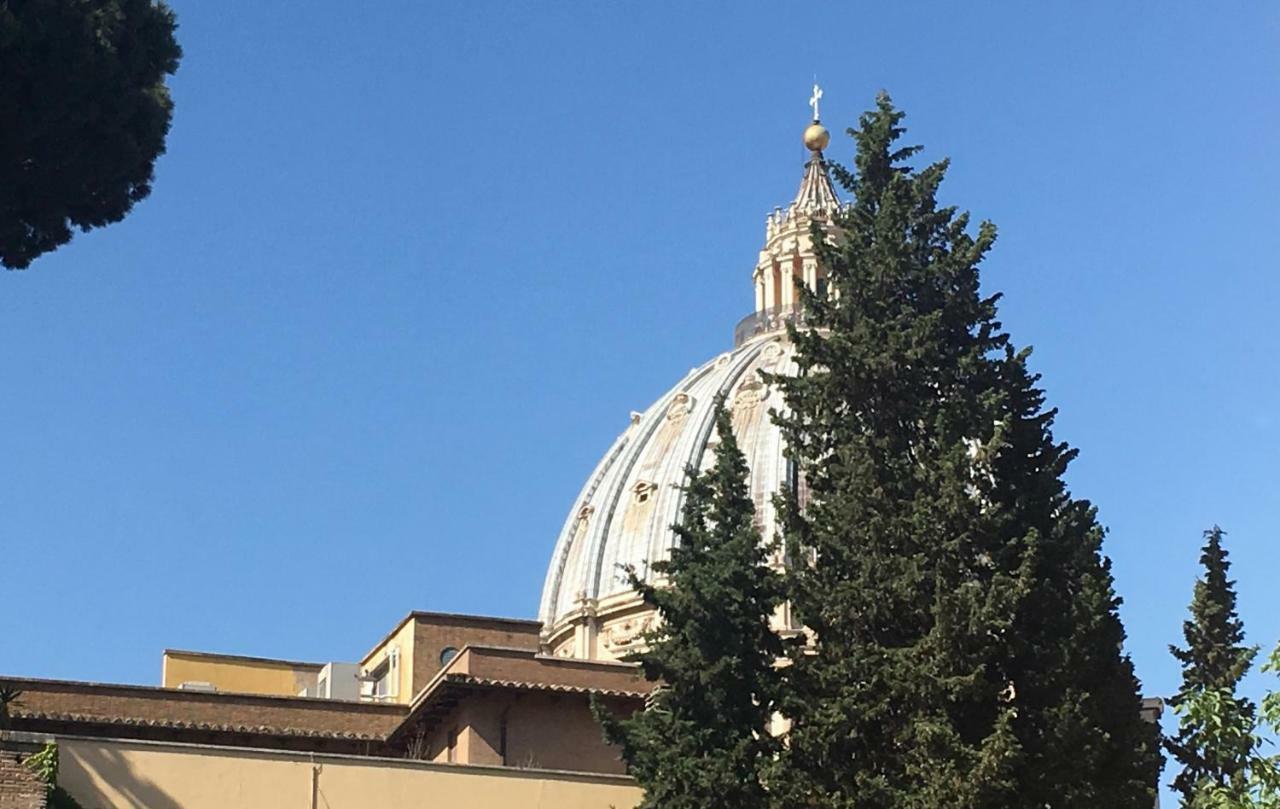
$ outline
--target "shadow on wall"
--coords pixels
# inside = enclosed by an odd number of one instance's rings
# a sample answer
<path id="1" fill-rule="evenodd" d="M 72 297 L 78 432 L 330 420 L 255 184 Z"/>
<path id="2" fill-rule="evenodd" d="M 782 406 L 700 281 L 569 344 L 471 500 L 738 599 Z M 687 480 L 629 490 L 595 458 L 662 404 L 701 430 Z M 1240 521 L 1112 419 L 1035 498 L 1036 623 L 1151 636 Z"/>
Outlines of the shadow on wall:
<path id="1" fill-rule="evenodd" d="M 63 750 L 60 759 L 59 783 L 86 809 L 113 809 L 127 807 L 131 809 L 182 809 L 181 805 L 171 796 L 152 782 L 138 774 L 127 758 L 118 751 L 104 748 L 77 749 Z"/>

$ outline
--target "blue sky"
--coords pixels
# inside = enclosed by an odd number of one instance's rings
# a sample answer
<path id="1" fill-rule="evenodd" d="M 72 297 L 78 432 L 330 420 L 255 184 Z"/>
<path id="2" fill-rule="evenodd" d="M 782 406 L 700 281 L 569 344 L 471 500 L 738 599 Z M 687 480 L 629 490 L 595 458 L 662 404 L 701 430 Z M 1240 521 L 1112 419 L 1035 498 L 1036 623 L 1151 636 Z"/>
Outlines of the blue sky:
<path id="1" fill-rule="evenodd" d="M 729 347 L 732 325 L 753 306 L 749 280 L 768 210 L 789 200 L 800 178 L 809 86 L 815 74 L 825 86 L 824 120 L 841 131 L 886 87 L 908 114 L 909 139 L 954 162 L 942 196 L 1001 227 L 983 283 L 1006 294 L 1001 315 L 1018 344 L 1031 344 L 1063 438 L 1082 450 L 1069 481 L 1101 509 L 1133 656 L 1148 693 L 1169 693 L 1178 679 L 1165 645 L 1178 639 L 1204 527 L 1226 527 L 1251 639 L 1268 646 L 1277 639 L 1280 422 L 1280 261 L 1280 8 L 1272 3 L 870 4 L 412 3 L 309 3 L 175 0 L 186 57 L 172 84 L 177 116 L 152 194 L 124 223 L 84 236 L 22 273 L 0 274 L 0 531 L 7 607 L 0 616 L 0 673 L 156 683 L 164 646 L 320 660 L 357 658 L 411 608 L 531 617 L 557 530 L 586 474 L 634 409 L 642 409 L 689 369 Z M 838 135 L 828 155 L 846 160 L 850 142 Z"/>

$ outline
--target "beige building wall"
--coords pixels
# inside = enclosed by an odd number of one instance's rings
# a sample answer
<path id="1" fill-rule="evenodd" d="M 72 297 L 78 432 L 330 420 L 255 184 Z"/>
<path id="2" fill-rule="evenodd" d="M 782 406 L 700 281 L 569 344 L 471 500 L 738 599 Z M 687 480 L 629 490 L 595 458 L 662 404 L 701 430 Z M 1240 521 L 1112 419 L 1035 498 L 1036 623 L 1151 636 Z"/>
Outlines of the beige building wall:
<path id="1" fill-rule="evenodd" d="M 529 766 L 553 769 L 569 769 L 621 774 L 626 770 L 618 749 L 605 743 L 601 726 L 592 715 L 589 701 L 571 696 L 530 695 L 525 699 L 517 700 L 510 707 L 507 746 L 507 764 L 518 767 Z"/>
<path id="2" fill-rule="evenodd" d="M 209 683 L 222 692 L 272 695 L 279 696 L 295 696 L 305 689 L 315 687 L 321 664 L 230 655 L 172 650 L 166 650 L 163 657 L 162 686 L 175 689 L 185 683 Z"/>
<path id="3" fill-rule="evenodd" d="M 578 771 L 621 775 L 626 771 L 618 750 L 605 742 L 602 729 L 592 714 L 586 695 L 537 692 L 514 693 L 495 690 L 475 693 L 441 718 L 426 738 L 421 754 L 425 759 L 435 762 Z"/>
<path id="4" fill-rule="evenodd" d="M 636 806 L 642 794 L 631 779 L 619 776 L 589 775 L 529 769 L 504 769 L 389 759 L 369 759 L 163 743 L 61 738 L 59 783 L 83 805 L 97 809 L 228 809 L 370 809 L 438 809 L 445 806 L 472 809 L 624 809 Z"/>
<path id="5" fill-rule="evenodd" d="M 398 675 L 396 679 L 396 693 L 384 701 L 402 704 L 409 704 L 414 696 L 415 642 L 415 625 L 413 620 L 405 620 L 360 661 L 360 668 L 363 674 L 371 674 L 377 670 L 394 650 L 397 656 Z"/>

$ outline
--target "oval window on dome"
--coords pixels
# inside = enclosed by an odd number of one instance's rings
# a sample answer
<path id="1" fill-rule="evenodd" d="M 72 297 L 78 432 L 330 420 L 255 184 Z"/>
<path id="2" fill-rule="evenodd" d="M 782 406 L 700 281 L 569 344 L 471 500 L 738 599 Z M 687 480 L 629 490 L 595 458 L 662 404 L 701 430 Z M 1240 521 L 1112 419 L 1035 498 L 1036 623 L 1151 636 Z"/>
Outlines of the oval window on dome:
<path id="1" fill-rule="evenodd" d="M 439 661 L 442 667 L 447 665 L 458 655 L 458 649 L 451 646 L 446 646 L 440 653 Z"/>
<path id="2" fill-rule="evenodd" d="M 651 481 L 638 481 L 633 488 L 634 499 L 638 503 L 644 503 L 648 501 L 657 488 L 657 484 Z"/>

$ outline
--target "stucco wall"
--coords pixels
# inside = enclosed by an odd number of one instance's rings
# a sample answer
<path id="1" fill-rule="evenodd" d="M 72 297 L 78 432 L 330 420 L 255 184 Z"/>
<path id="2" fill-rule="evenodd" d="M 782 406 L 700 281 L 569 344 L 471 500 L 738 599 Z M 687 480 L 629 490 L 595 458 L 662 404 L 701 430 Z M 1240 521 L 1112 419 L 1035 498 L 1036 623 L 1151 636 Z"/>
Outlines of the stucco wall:
<path id="1" fill-rule="evenodd" d="M 611 774 L 621 774 L 626 771 L 617 749 L 606 744 L 601 727 L 592 715 L 588 698 L 581 694 L 492 691 L 475 691 L 438 720 L 427 738 L 423 756 L 430 761 L 443 762 L 448 761 L 448 738 L 456 730 L 455 761 L 459 763 Z M 629 708 L 620 705 L 615 711 L 625 713 Z"/>
<path id="2" fill-rule="evenodd" d="M 585 696 L 530 694 L 512 702 L 508 716 L 507 747 L 507 763 L 512 766 L 527 766 L 621 774 L 626 770 L 618 750 L 605 743 L 601 726 L 592 715 L 589 703 Z"/>
<path id="3" fill-rule="evenodd" d="M 367 759 L 156 743 L 103 740 L 61 739 L 59 783 L 86 806 L 101 809 L 227 809 L 314 809 L 436 809 L 455 806 L 470 809 L 624 809 L 637 805 L 641 793 L 629 779 L 613 776 L 584 776 L 546 771 L 484 768 L 386 759 Z"/>
<path id="4" fill-rule="evenodd" d="M 224 692 L 288 696 L 298 695 L 303 689 L 314 688 L 321 665 L 315 664 L 169 650 L 164 653 L 163 662 L 162 685 L 167 688 L 176 688 L 185 682 L 207 682 Z"/>
<path id="5" fill-rule="evenodd" d="M 402 623 L 361 661 L 360 668 L 367 673 L 377 668 L 386 658 L 392 648 L 398 649 L 399 660 L 398 665 L 397 693 L 388 701 L 400 704 L 408 704 L 415 694 L 414 685 L 415 652 L 414 647 L 414 621 L 407 620 Z"/>

